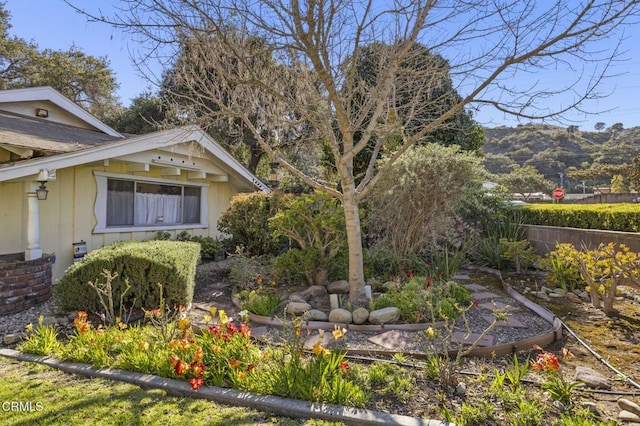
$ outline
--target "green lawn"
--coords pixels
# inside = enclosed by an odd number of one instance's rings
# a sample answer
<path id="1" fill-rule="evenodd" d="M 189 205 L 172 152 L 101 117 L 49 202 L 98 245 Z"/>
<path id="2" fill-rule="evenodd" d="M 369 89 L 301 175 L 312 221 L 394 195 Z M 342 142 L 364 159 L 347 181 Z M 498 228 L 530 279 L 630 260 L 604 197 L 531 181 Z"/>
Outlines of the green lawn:
<path id="1" fill-rule="evenodd" d="M 15 361 L 0 356 L 0 422 L 3 426 L 24 425 L 81 425 L 85 424 L 100 425 L 300 425 L 301 421 L 276 416 L 242 407 L 223 406 L 209 401 L 168 396 L 163 390 L 145 390 L 133 385 L 101 379 L 93 379 L 67 374 L 42 365 Z M 327 425 L 331 423 L 319 421 L 306 421 L 305 425 Z"/>

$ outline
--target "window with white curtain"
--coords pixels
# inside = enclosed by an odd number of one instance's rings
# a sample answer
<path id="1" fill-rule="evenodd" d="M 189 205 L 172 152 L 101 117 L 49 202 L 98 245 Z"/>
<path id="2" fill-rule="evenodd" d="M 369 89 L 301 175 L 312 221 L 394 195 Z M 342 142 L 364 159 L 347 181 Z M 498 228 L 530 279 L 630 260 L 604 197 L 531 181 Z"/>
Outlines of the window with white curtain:
<path id="1" fill-rule="evenodd" d="M 202 187 L 196 186 L 178 185 L 107 178 L 106 227 L 138 226 L 200 224 Z"/>

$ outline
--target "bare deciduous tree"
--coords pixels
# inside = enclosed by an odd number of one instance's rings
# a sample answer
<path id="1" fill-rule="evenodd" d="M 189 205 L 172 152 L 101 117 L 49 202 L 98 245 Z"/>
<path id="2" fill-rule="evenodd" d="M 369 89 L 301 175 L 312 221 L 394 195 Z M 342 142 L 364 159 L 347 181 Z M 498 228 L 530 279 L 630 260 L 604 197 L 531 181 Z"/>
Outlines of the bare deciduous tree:
<path id="1" fill-rule="evenodd" d="M 359 203 L 400 156 L 417 141 L 434 132 L 467 106 L 490 105 L 503 112 L 530 119 L 555 117 L 583 105 L 584 101 L 598 96 L 597 86 L 607 74 L 608 67 L 620 52 L 602 44 L 616 37 L 616 29 L 638 13 L 638 1 L 598 0 L 541 2 L 534 0 L 455 1 L 415 0 L 376 1 L 328 0 L 124 0 L 121 13 L 107 17 L 85 11 L 92 19 L 108 22 L 138 34 L 150 50 L 142 54 L 171 57 L 171 47 L 176 49 L 188 38 L 194 51 L 207 46 L 193 62 L 193 71 L 205 65 L 216 70 L 216 85 L 194 80 L 193 85 L 211 104 L 214 117 L 240 121 L 267 153 L 279 159 L 288 170 L 312 186 L 338 198 L 344 209 L 348 234 L 350 298 L 353 303 L 364 298 L 364 282 Z M 283 156 L 271 139 L 281 130 L 302 124 L 313 129 L 297 141 L 328 144 L 338 172 L 339 189 L 306 175 Z M 394 48 L 384 50 L 385 58 L 377 62 L 375 85 L 361 81 L 356 70 L 358 54 L 372 43 L 383 43 Z M 244 48 L 235 37 L 226 37 L 231 26 L 247 37 L 260 36 L 276 66 L 272 68 L 252 65 L 255 52 Z M 425 103 L 423 94 L 429 90 L 429 81 L 442 82 L 443 72 L 451 75 L 462 98 L 452 104 L 436 97 Z M 449 61 L 448 68 L 437 64 L 417 70 L 402 66 L 413 63 L 416 41 Z M 535 73 L 542 69 L 569 70 L 575 81 L 555 78 L 550 81 L 535 81 L 523 87 L 514 76 Z M 357 182 L 353 175 L 354 157 L 374 138 L 375 146 L 364 177 Z M 386 157 L 386 164 L 379 165 L 378 152 L 388 139 L 400 140 L 394 153 Z M 440 107 L 440 112 L 430 121 L 416 120 L 424 109 L 432 111 Z M 569 103 L 558 103 L 556 96 L 568 93 L 575 95 Z M 246 105 L 260 106 L 264 121 L 252 119 L 255 110 Z M 401 90 L 412 97 L 396 97 Z M 260 122 L 272 130 L 266 133 Z"/>

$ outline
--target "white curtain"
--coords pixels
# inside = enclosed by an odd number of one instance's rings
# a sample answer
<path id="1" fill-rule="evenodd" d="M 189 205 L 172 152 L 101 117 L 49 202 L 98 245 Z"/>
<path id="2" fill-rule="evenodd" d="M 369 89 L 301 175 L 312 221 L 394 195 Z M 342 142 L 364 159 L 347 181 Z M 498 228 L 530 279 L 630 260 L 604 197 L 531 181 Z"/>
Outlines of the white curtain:
<path id="1" fill-rule="evenodd" d="M 134 198 L 132 192 L 122 191 L 107 191 L 107 225 L 110 226 L 133 225 Z"/>
<path id="2" fill-rule="evenodd" d="M 135 193 L 135 200 L 136 205 L 135 212 L 135 224 L 147 225 L 161 223 L 169 224 L 180 223 L 181 219 L 181 195 L 154 194 L 148 193 Z"/>

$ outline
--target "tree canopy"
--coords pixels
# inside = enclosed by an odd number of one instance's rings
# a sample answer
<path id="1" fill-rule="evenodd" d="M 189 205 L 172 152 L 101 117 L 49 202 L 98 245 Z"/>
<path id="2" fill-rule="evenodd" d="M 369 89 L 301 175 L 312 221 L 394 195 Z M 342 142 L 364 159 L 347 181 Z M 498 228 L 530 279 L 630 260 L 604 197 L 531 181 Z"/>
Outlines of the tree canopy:
<path id="1" fill-rule="evenodd" d="M 118 85 L 106 57 L 98 58 L 87 54 L 75 45 L 65 50 L 39 49 L 36 44 L 9 35 L 10 23 L 10 13 L 6 9 L 4 4 L 0 4 L 0 89 L 10 89 L 41 86 L 51 86 L 76 103 L 99 118 L 104 118 L 111 114 L 118 103 L 115 93 Z"/>
<path id="2" fill-rule="evenodd" d="M 181 0 L 124 0 L 123 10 L 114 16 L 88 15 L 136 33 L 145 41 L 146 57 L 155 53 L 167 57 L 179 52 L 184 39 L 194 40 L 192 61 L 184 61 L 193 76 L 205 65 L 215 71 L 215 85 L 200 79 L 197 88 L 216 108 L 211 110 L 211 120 L 239 120 L 263 150 L 305 183 L 340 200 L 344 211 L 349 252 L 350 301 L 357 303 L 364 302 L 364 276 L 359 204 L 405 152 L 446 125 L 467 107 L 489 105 L 504 113 L 528 119 L 556 117 L 597 96 L 597 85 L 607 73 L 607 65 L 617 53 L 597 43 L 616 36 L 615 29 L 638 13 L 638 1 L 541 2 L 533 0 L 450 2 L 315 0 L 284 2 L 269 0 L 204 0 L 190 3 Z M 282 130 L 302 126 L 310 131 L 296 133 L 295 143 L 327 144 L 337 170 L 338 184 L 305 174 L 272 139 L 278 140 Z M 431 54 L 446 57 L 459 97 L 438 110 L 433 120 L 410 120 L 415 117 L 422 117 L 435 106 L 443 106 L 442 99 L 425 97 L 428 88 L 411 88 L 428 81 L 440 83 L 446 69 L 435 60 L 409 74 L 404 66 L 416 57 L 416 42 L 426 47 Z M 391 46 L 379 62 L 373 86 L 360 76 L 357 59 L 372 42 Z M 255 34 L 267 41 L 263 48 L 274 59 L 276 67 L 250 65 L 261 52 L 246 49 L 225 34 L 229 25 L 239 29 L 243 40 Z M 357 155 L 373 143 L 374 155 L 389 141 L 397 141 L 397 149 L 382 162 L 372 154 L 361 179 L 354 179 L 354 162 Z M 513 76 L 549 68 L 570 73 L 575 81 L 556 79 L 523 86 Z M 402 118 L 398 113 L 398 96 L 410 96 L 402 103 L 410 114 Z M 574 95 L 571 102 L 557 102 L 557 96 L 569 92 Z M 247 103 L 258 107 L 265 121 L 252 119 L 256 109 L 247 107 Z"/>

